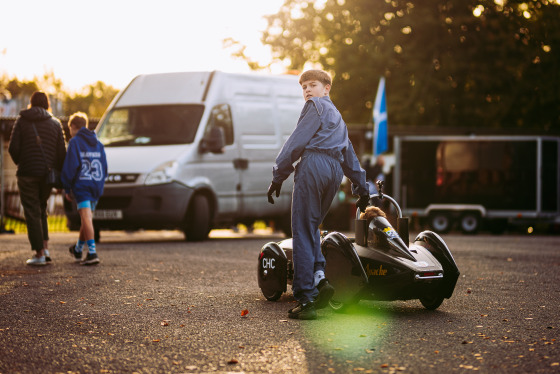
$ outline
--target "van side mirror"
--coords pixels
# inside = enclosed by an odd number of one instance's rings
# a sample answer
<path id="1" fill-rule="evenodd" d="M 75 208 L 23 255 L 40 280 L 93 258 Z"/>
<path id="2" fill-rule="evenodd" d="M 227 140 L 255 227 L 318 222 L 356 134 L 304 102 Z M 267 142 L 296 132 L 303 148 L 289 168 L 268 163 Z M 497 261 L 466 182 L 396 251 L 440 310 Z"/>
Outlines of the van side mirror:
<path id="1" fill-rule="evenodd" d="M 218 126 L 212 126 L 201 141 L 199 145 L 199 151 L 201 154 L 209 152 L 214 153 L 224 153 L 224 148 L 226 143 L 224 129 Z"/>

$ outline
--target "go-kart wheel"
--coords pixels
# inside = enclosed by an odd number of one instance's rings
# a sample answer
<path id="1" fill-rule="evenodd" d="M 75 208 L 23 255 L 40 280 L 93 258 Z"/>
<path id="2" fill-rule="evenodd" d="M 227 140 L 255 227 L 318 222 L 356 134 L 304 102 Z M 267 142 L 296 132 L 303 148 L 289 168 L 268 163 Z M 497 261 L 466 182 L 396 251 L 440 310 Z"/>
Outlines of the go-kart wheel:
<path id="1" fill-rule="evenodd" d="M 277 301 L 281 296 L 283 292 L 281 291 L 266 291 L 262 289 L 261 290 L 262 292 L 264 297 L 269 301 Z"/>
<path id="2" fill-rule="evenodd" d="M 444 297 L 443 296 L 435 295 L 428 295 L 423 297 L 422 298 L 421 296 L 420 301 L 425 308 L 429 310 L 434 310 L 438 308 L 442 303 L 444 299 Z"/>
<path id="3" fill-rule="evenodd" d="M 333 298 L 329 301 L 329 305 L 334 311 L 339 312 L 343 312 L 353 305 L 355 305 L 359 302 L 360 298 L 360 294 L 358 294 L 344 302 L 337 301 L 337 300 Z"/>
<path id="4" fill-rule="evenodd" d="M 329 302 L 329 306 L 332 307 L 330 308 L 337 312 L 341 312 L 345 311 L 348 307 L 348 304 L 347 304 L 333 300 L 332 298 Z"/>

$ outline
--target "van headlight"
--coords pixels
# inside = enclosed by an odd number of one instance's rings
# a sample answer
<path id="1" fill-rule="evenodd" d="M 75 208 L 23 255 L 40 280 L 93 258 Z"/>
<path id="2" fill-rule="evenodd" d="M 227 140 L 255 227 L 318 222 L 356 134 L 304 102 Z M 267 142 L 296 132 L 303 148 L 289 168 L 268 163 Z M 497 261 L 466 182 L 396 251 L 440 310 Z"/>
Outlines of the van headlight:
<path id="1" fill-rule="evenodd" d="M 170 183 L 175 176 L 179 164 L 175 161 L 169 161 L 160 165 L 147 175 L 146 179 L 144 183 L 147 185 L 152 185 Z"/>

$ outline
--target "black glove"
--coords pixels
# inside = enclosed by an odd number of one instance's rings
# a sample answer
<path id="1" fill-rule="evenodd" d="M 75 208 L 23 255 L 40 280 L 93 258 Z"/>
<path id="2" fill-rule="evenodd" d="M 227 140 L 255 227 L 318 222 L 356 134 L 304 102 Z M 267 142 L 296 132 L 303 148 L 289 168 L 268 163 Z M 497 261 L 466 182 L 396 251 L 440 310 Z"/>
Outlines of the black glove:
<path id="1" fill-rule="evenodd" d="M 365 212 L 365 210 L 369 203 L 370 196 L 368 195 L 363 195 L 361 196 L 360 196 L 356 203 L 356 205 L 360 210 L 361 212 Z"/>
<path id="2" fill-rule="evenodd" d="M 268 189 L 267 195 L 269 203 L 274 204 L 274 201 L 272 197 L 273 193 L 276 192 L 276 197 L 279 197 L 282 184 L 280 183 L 278 183 L 272 182 Z"/>

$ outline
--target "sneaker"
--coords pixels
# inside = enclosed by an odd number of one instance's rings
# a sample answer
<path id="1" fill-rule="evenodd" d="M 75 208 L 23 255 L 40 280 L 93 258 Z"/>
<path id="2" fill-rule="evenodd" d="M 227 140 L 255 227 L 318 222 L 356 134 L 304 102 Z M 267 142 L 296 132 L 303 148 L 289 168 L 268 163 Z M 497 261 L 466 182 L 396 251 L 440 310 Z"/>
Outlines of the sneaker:
<path id="1" fill-rule="evenodd" d="M 330 284 L 326 278 L 323 278 L 319 283 L 317 287 L 319 292 L 317 297 L 315 301 L 315 308 L 320 309 L 325 308 L 328 304 L 334 293 L 334 287 Z"/>
<path id="2" fill-rule="evenodd" d="M 76 247 L 75 245 L 71 245 L 69 248 L 69 251 L 71 255 L 75 260 L 77 262 L 81 262 L 82 252 L 80 252 L 76 251 Z"/>
<path id="3" fill-rule="evenodd" d="M 308 320 L 312 320 L 317 318 L 317 314 L 313 302 L 309 302 L 304 304 L 300 303 L 295 307 L 289 310 L 288 313 L 289 318 L 296 319 Z"/>
<path id="4" fill-rule="evenodd" d="M 81 265 L 85 265 L 86 266 L 91 265 L 95 265 L 99 264 L 100 261 L 97 255 L 97 253 L 88 253 L 86 258 L 82 261 L 81 260 Z"/>
<path id="5" fill-rule="evenodd" d="M 46 256 L 38 256 L 34 255 L 32 258 L 27 260 L 26 263 L 27 265 L 36 266 L 42 266 L 47 265 L 47 263 L 45 257 Z"/>
<path id="6" fill-rule="evenodd" d="M 46 249 L 44 249 L 44 254 L 46 262 L 52 262 L 52 259 L 51 259 L 49 251 Z"/>

